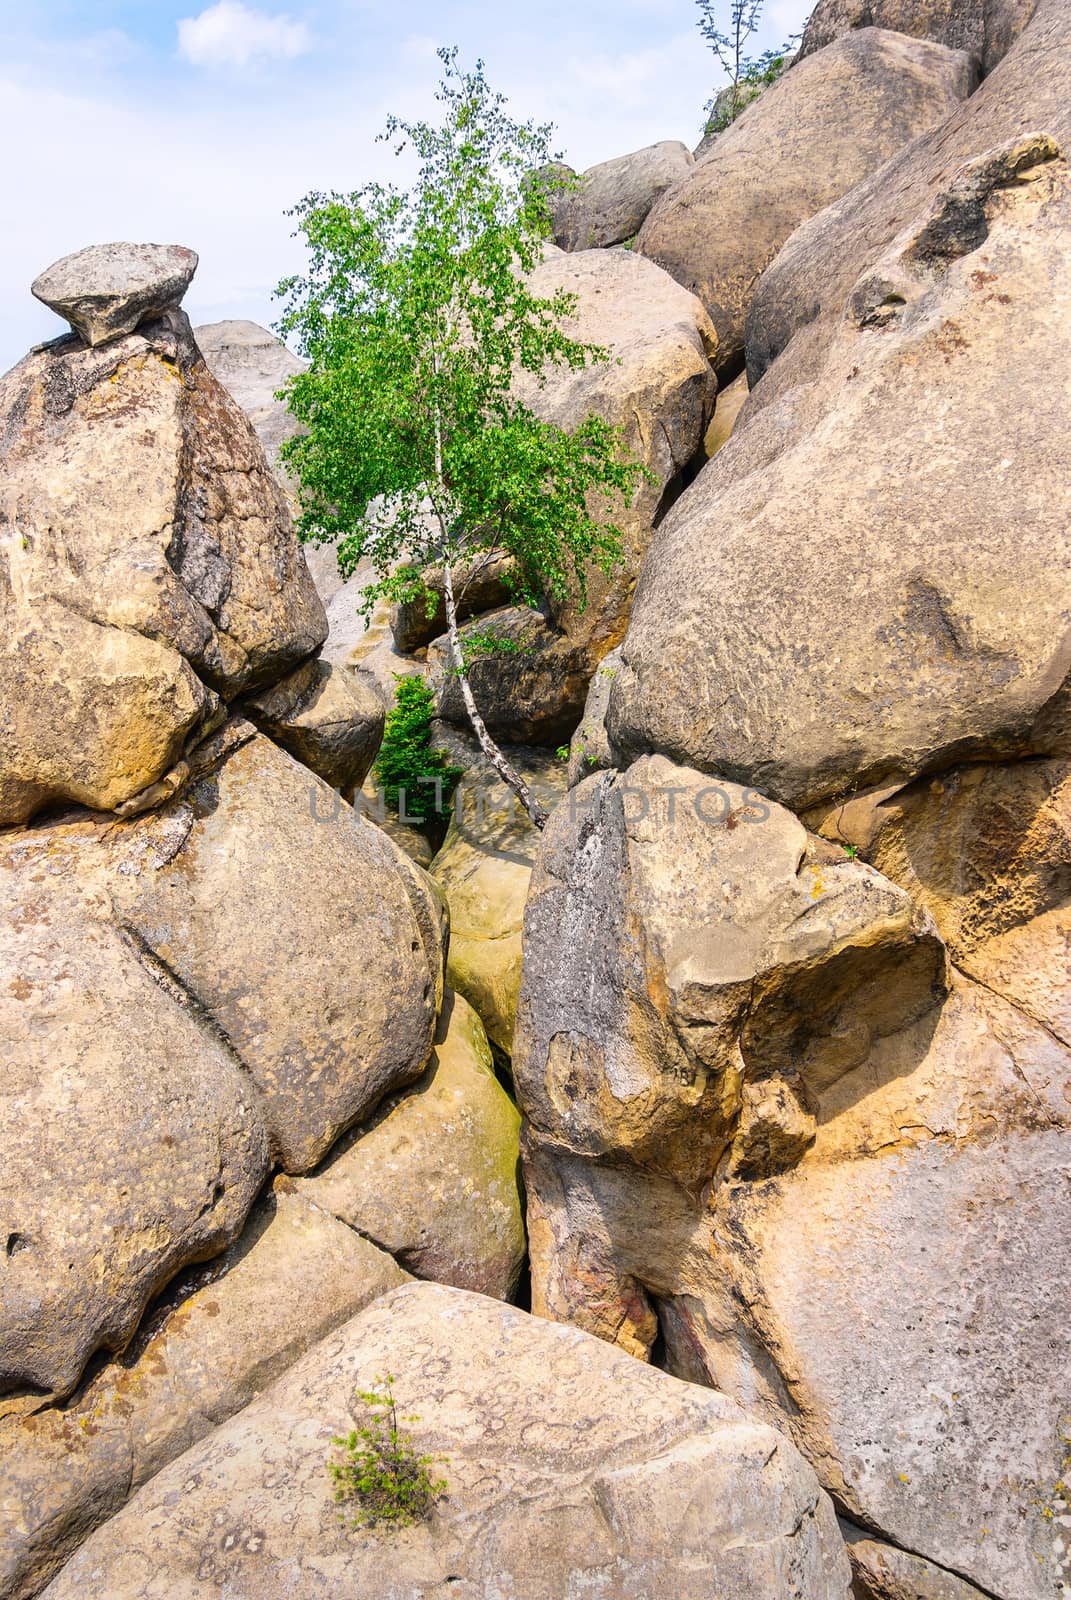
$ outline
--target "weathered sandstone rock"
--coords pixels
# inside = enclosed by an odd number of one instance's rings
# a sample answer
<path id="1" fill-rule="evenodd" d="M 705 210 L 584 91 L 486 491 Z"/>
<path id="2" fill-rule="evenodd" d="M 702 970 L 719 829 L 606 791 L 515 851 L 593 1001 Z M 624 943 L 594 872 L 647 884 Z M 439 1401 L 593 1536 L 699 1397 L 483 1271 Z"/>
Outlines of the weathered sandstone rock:
<path id="1" fill-rule="evenodd" d="M 463 767 L 465 774 L 444 843 L 428 869 L 449 902 L 451 929 L 447 967 L 448 982 L 477 1011 L 492 1042 L 507 1055 L 511 1054 L 522 960 L 522 928 L 525 902 L 540 836 L 515 797 L 500 780 L 473 739 L 450 732 L 443 741 L 454 763 Z M 506 753 L 544 805 L 551 808 L 565 788 L 565 775 L 561 762 L 544 751 L 511 746 Z"/>
<path id="2" fill-rule="evenodd" d="M 620 647 L 604 656 L 591 681 L 582 717 L 572 737 L 567 770 L 568 786 L 572 788 L 586 777 L 616 764 L 605 727 L 605 720 L 612 688 L 620 663 Z"/>
<path id="3" fill-rule="evenodd" d="M 482 557 L 477 562 L 455 567 L 452 573 L 457 614 L 462 619 L 507 605 L 511 598 L 509 579 L 514 569 L 513 559 L 499 552 Z M 402 652 L 411 652 L 444 633 L 447 623 L 443 595 L 444 583 L 442 571 L 430 569 L 424 573 L 425 582 L 438 596 L 437 607 L 429 614 L 427 600 L 405 602 L 391 607 L 390 622 L 395 648 Z"/>
<path id="4" fill-rule="evenodd" d="M 598 648 L 559 630 L 543 612 L 525 604 L 500 608 L 468 621 L 459 630 L 463 643 L 475 632 L 496 637 L 507 647 L 493 654 L 473 655 L 468 677 L 482 717 L 493 736 L 505 742 L 554 746 L 569 737 L 584 706 L 589 679 L 598 660 Z M 463 729 L 470 725 L 452 662 L 448 639 L 445 635 L 427 647 L 427 678 L 434 690 L 437 716 Z M 579 627 L 586 633 L 587 617 L 579 618 Z"/>
<path id="5" fill-rule="evenodd" d="M 91 348 L 133 332 L 143 320 L 158 318 L 178 307 L 196 271 L 199 256 L 187 247 L 123 242 L 89 247 L 61 259 L 34 280 L 31 293 L 68 322 Z"/>
<path id="6" fill-rule="evenodd" d="M 1071 1014 L 1066 953 L 1071 930 L 1071 772 L 1066 761 L 1037 760 L 998 766 L 979 764 L 956 768 L 897 790 L 866 793 L 830 810 L 820 830 L 853 846 L 930 912 L 958 968 L 1019 1007 L 1071 1046 Z"/>
<path id="7" fill-rule="evenodd" d="M 726 444 L 733 433 L 737 422 L 749 396 L 746 374 L 742 373 L 718 394 L 715 412 L 704 440 L 704 449 L 708 458 L 712 458 Z"/>
<path id="8" fill-rule="evenodd" d="M 477 1600 L 499 1591 L 515 1600 L 697 1600 L 752 1594 L 767 1600 L 847 1600 L 849 1567 L 830 1504 L 790 1443 L 721 1396 L 679 1383 L 583 1336 L 464 1292 L 421 1283 L 390 1293 L 321 1344 L 266 1394 L 145 1486 L 122 1513 L 92 1537 L 48 1589 L 49 1600 L 191 1595 L 205 1586 L 239 1600 L 307 1600 L 328 1592 L 374 1593 L 382 1600 L 401 1600 L 417 1591 Z M 353 1394 L 389 1371 L 419 1447 L 440 1456 L 448 1488 L 427 1520 L 409 1531 L 349 1529 L 340 1523 L 325 1465 L 332 1439 L 361 1409 Z"/>
<path id="9" fill-rule="evenodd" d="M 371 823 L 360 823 L 340 798 L 247 724 L 238 723 L 202 745 L 179 795 L 127 824 L 83 817 L 5 835 L 4 998 L 8 1047 L 0 1080 L 10 1147 L 0 1175 L 0 1236 L 6 1241 L 7 1265 L 0 1277 L 0 1385 L 68 1393 L 95 1348 L 122 1349 L 149 1298 L 187 1263 L 214 1256 L 237 1234 L 273 1156 L 292 1172 L 312 1167 L 347 1127 L 370 1114 L 384 1094 L 421 1076 L 429 1056 L 442 980 L 442 919 L 432 884 Z"/>
<path id="10" fill-rule="evenodd" d="M 84 899 L 70 883 L 62 829 L 7 835 L 3 850 L 2 966 L 0 997 L 5 1045 L 0 1063 L 0 1122 L 5 1130 L 5 1153 L 0 1168 L 0 1393 L 30 1388 L 62 1395 L 70 1391 L 95 1348 L 123 1349 L 150 1297 L 187 1263 L 215 1255 L 235 1237 L 268 1169 L 268 1142 L 255 1091 L 223 1041 L 198 1013 L 175 1004 L 161 987 L 158 973 L 121 922 L 110 921 L 107 904 Z"/>
<path id="11" fill-rule="evenodd" d="M 515 1290 L 527 1246 L 518 1192 L 520 1116 L 495 1076 L 490 1049 L 480 1019 L 460 996 L 447 994 L 431 1062 L 424 1077 L 381 1109 L 373 1124 L 356 1129 L 314 1175 L 297 1180 L 298 1192 L 384 1249 L 416 1275 L 506 1300 Z"/>
<path id="12" fill-rule="evenodd" d="M 848 33 L 817 54 L 795 65 L 719 136 L 707 154 L 654 204 L 635 246 L 698 296 L 709 312 L 719 338 L 716 365 L 720 375 L 733 376 L 743 361 L 745 316 L 756 279 L 790 234 L 807 218 L 860 182 L 912 139 L 949 117 L 973 86 L 972 68 L 963 52 L 873 27 Z"/>
<path id="13" fill-rule="evenodd" d="M 259 1093 L 275 1156 L 287 1171 L 304 1171 L 320 1160 L 340 1133 L 373 1110 L 385 1093 L 419 1077 L 431 1051 L 441 960 L 431 891 L 421 886 L 418 871 L 383 834 L 249 725 L 230 724 L 205 750 L 206 769 L 178 799 L 143 818 L 126 845 L 128 860 L 110 891 L 126 926 L 195 1006 L 207 1012 L 234 1050 Z"/>
<path id="14" fill-rule="evenodd" d="M 1000 62 L 1033 14 L 1037 0 L 820 0 L 806 23 L 798 53 L 801 59 L 825 47 L 849 30 L 873 26 L 938 42 L 971 55 L 987 74 Z"/>
<path id="15" fill-rule="evenodd" d="M 324 615 L 294 536 L 285 503 L 250 426 L 201 361 L 181 311 L 94 350 L 71 338 L 32 354 L 0 381 L 0 622 L 0 823 L 21 822 L 49 803 L 68 799 L 103 810 L 118 807 L 161 780 L 215 716 L 222 699 L 281 677 L 318 647 L 326 630 Z"/>
<path id="16" fill-rule="evenodd" d="M 368 680 L 344 668 L 334 667 L 319 659 L 307 662 L 287 678 L 245 700 L 241 709 L 262 731 L 349 800 L 363 782 L 378 752 L 384 725 L 384 707 Z"/>
<path id="17" fill-rule="evenodd" d="M 1055 752 L 1067 746 L 1065 681 L 1071 664 L 1071 429 L 1071 183 L 1050 139 L 1033 135 L 966 167 L 853 286 L 816 378 L 753 411 L 660 526 L 641 578 L 606 721 L 611 739 L 626 754 L 653 749 L 747 784 L 795 807 L 962 760 Z M 1009 429 L 1007 399 L 1024 372 L 1030 373 L 1030 397 Z"/>
<path id="18" fill-rule="evenodd" d="M 547 1142 L 533 1146 L 527 1167 L 534 1310 L 573 1321 L 642 1355 L 660 1326 L 671 1371 L 736 1396 L 788 1430 L 839 1504 L 873 1531 L 1001 1600 L 1046 1600 L 1055 1591 L 1051 1517 L 1065 1458 L 1066 1374 L 1071 1353 L 1058 1284 L 1066 1275 L 1071 1053 L 1013 1006 L 961 979 L 949 1000 L 904 1030 L 876 1040 L 865 1062 L 816 1094 L 817 1132 L 789 1170 L 747 1177 L 731 1167 L 708 1201 L 657 1175 L 580 1158 Z"/>
<path id="19" fill-rule="evenodd" d="M 525 957 L 513 1068 L 519 1099 L 535 1135 L 590 1157 L 610 1158 L 664 1174 L 695 1191 L 708 1182 L 734 1137 L 744 1082 L 785 1075 L 806 1094 L 821 1092 L 866 1059 L 873 1043 L 929 1010 L 944 989 L 944 951 L 929 919 L 917 915 L 907 895 L 870 870 L 812 842 L 796 817 L 756 795 L 654 757 L 642 759 L 621 775 L 599 774 L 570 791 L 546 827 L 525 916 Z"/>
<path id="20" fill-rule="evenodd" d="M 847 1540 L 853 1577 L 852 1600 L 985 1600 L 981 1591 L 928 1561 L 866 1536 L 861 1530 L 841 1520 L 841 1529 Z"/>
<path id="21" fill-rule="evenodd" d="M 620 245 L 634 238 L 657 199 L 694 164 L 694 157 L 684 144 L 676 141 L 665 141 L 591 167 L 580 176 L 576 187 L 558 195 L 552 205 L 554 243 L 569 252 Z"/>
<path id="22" fill-rule="evenodd" d="M 884 256 L 896 236 L 931 209 L 934 197 L 958 183 L 964 168 L 996 149 L 1043 132 L 1065 149 L 1071 140 L 1071 11 L 1064 0 L 1038 0 L 1030 21 L 1000 66 L 950 118 L 905 148 L 884 167 L 797 229 L 756 286 L 746 331 L 748 369 L 753 390 L 777 358 L 777 370 L 762 383 L 761 403 L 769 404 L 787 389 L 814 380 L 831 339 L 839 335 L 846 300 L 860 277 Z M 982 201 L 983 210 L 992 211 L 992 203 Z M 975 208 L 975 229 L 981 228 Z"/>
<path id="23" fill-rule="evenodd" d="M 178 1281 L 151 1313 L 123 1359 L 104 1366 L 65 1407 L 43 1407 L 25 1416 L 0 1419 L 0 1585 L 9 1600 L 30 1600 L 94 1528 L 116 1513 L 142 1483 L 250 1401 L 316 1343 L 374 1299 L 406 1281 L 407 1275 L 392 1259 L 308 1201 L 288 1191 L 280 1179 L 275 1192 L 255 1208 L 240 1239 L 218 1260 Z"/>

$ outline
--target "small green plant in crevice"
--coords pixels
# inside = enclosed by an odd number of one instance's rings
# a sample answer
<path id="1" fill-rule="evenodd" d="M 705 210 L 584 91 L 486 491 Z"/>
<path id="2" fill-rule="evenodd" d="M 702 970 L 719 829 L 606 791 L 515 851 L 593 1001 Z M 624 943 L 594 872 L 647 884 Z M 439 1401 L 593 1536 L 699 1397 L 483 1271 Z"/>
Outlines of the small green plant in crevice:
<path id="1" fill-rule="evenodd" d="M 385 720 L 383 738 L 374 768 L 374 776 L 388 804 L 409 824 L 425 826 L 440 822 L 448 816 L 454 791 L 464 770 L 452 764 L 446 751 L 432 748 L 431 726 L 435 710 L 434 694 L 421 676 L 398 676 L 396 680 L 395 703 Z"/>
<path id="2" fill-rule="evenodd" d="M 567 762 L 570 757 L 570 748 L 569 744 L 563 744 L 556 748 L 555 755 L 560 762 Z"/>
<path id="3" fill-rule="evenodd" d="M 335 1486 L 335 1500 L 348 1508 L 340 1514 L 343 1521 L 353 1527 L 409 1526 L 425 1518 L 436 1499 L 447 1490 L 446 1479 L 432 1477 L 432 1470 L 441 1458 L 418 1452 L 401 1424 L 418 1422 L 417 1416 L 398 1417 L 391 1374 L 376 1379 L 376 1387 L 368 1391 L 357 1391 L 356 1398 L 367 1408 L 367 1423 L 331 1440 L 337 1452 L 327 1465 Z"/>
<path id="4" fill-rule="evenodd" d="M 847 859 L 854 860 L 858 858 L 858 848 L 854 843 L 842 843 L 842 848 Z"/>

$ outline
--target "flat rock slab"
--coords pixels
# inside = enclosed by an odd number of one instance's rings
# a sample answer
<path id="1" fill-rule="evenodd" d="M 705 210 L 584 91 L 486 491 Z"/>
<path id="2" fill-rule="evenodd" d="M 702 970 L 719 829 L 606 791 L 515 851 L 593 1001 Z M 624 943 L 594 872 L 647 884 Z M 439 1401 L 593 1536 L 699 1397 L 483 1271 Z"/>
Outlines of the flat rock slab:
<path id="1" fill-rule="evenodd" d="M 32 295 L 69 322 L 91 348 L 134 331 L 143 320 L 156 317 L 179 305 L 199 264 L 196 252 L 183 246 L 119 242 L 89 247 L 60 259 L 33 281 Z"/>
<path id="2" fill-rule="evenodd" d="M 489 1600 L 739 1600 L 848 1600 L 850 1568 L 833 1513 L 811 1470 L 787 1440 L 720 1395 L 678 1382 L 585 1335 L 462 1291 L 420 1283 L 388 1294 L 320 1345 L 260 1399 L 161 1473 L 114 1519 L 91 1538 L 46 1592 L 50 1600 L 153 1600 L 227 1595 L 229 1600 L 317 1600 L 329 1595 L 375 1595 L 377 1600 Z M 394 1374 L 399 1410 L 418 1419 L 408 1425 L 418 1448 L 439 1457 L 448 1487 L 426 1521 L 410 1529 L 351 1529 L 341 1521 L 326 1468 L 333 1438 L 367 1415 L 354 1390 L 368 1390 L 386 1371 Z"/>

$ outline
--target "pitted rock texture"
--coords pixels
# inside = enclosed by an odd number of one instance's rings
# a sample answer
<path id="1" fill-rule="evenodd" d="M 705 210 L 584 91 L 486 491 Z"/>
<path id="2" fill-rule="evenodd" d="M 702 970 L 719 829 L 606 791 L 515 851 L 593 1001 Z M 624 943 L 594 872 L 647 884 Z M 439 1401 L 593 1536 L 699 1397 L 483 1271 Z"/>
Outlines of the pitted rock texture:
<path id="1" fill-rule="evenodd" d="M 709 1181 L 733 1140 L 745 1082 L 786 1076 L 805 1097 L 824 1090 L 865 1059 L 874 1042 L 927 1012 L 944 991 L 944 950 L 930 919 L 917 913 L 907 895 L 875 872 L 814 841 L 795 817 L 761 797 L 654 757 L 641 759 L 622 775 L 599 774 L 569 792 L 546 827 L 525 913 L 525 960 L 513 1066 L 520 1102 L 536 1139 L 662 1173 L 697 1191 Z"/>
<path id="2" fill-rule="evenodd" d="M 421 1283 L 390 1293 L 325 1341 L 262 1398 L 147 1484 L 123 1511 L 89 1540 L 46 1591 L 50 1600 L 136 1600 L 224 1592 L 235 1600 L 307 1600 L 329 1593 L 373 1593 L 381 1600 L 408 1600 L 412 1594 L 482 1600 L 498 1592 L 517 1600 L 732 1600 L 746 1594 L 769 1600 L 848 1600 L 850 1570 L 831 1506 L 792 1444 L 724 1397 L 682 1384 L 582 1335 L 464 1292 Z M 352 1426 L 361 1409 L 353 1395 L 390 1371 L 401 1410 L 420 1418 L 410 1426 L 418 1448 L 438 1456 L 449 1488 L 426 1521 L 405 1532 L 342 1526 L 325 1466 L 332 1436 Z"/>
<path id="3" fill-rule="evenodd" d="M 625 244 L 635 237 L 656 200 L 694 164 L 694 157 L 685 145 L 677 141 L 665 141 L 588 168 L 572 187 L 552 198 L 553 240 L 560 248 L 572 252 Z"/>
<path id="4" fill-rule="evenodd" d="M 86 248 L 61 259 L 36 278 L 31 289 L 34 296 L 67 321 L 91 348 L 133 332 L 141 322 L 177 309 L 197 269 L 198 255 L 184 246 L 119 242 Z"/>
<path id="5" fill-rule="evenodd" d="M 219 716 L 219 702 L 282 676 L 317 649 L 326 634 L 326 619 L 295 538 L 283 495 L 247 422 L 201 361 L 181 311 L 94 350 L 71 338 L 29 356 L 0 382 L 0 740 L 0 824 L 24 822 L 45 805 L 66 800 L 105 810 L 125 804 L 156 784 Z"/>
<path id="6" fill-rule="evenodd" d="M 276 1190 L 255 1207 L 240 1238 L 218 1259 L 181 1277 L 149 1313 L 123 1358 L 103 1366 L 65 1406 L 41 1406 L 25 1415 L 0 1417 L 0 1584 L 8 1600 L 31 1600 L 83 1540 L 159 1470 L 247 1403 L 319 1341 L 377 1297 L 407 1281 L 407 1274 L 387 1255 L 277 1180 Z"/>
<path id="7" fill-rule="evenodd" d="M 636 250 L 658 262 L 680 283 L 697 294 L 709 312 L 719 339 L 716 364 L 720 376 L 733 377 L 743 362 L 745 318 L 755 281 L 798 224 L 859 183 L 912 139 L 948 118 L 974 85 L 971 65 L 964 53 L 879 28 L 851 32 L 789 70 L 719 135 L 707 153 L 655 203 L 637 239 Z"/>
<path id="8" fill-rule="evenodd" d="M 608 712 L 608 734 L 624 756 L 650 749 L 756 787 L 795 808 L 964 760 L 1055 753 L 1068 747 L 1066 678 L 1071 667 L 1071 256 L 1071 186 L 1065 161 L 1047 136 L 1037 135 L 988 153 L 963 169 L 851 288 L 817 376 L 752 412 L 660 526 L 641 577 Z M 1031 394 L 1009 429 L 1007 396 L 1028 371 Z"/>
<path id="9" fill-rule="evenodd" d="M 520 1115 L 496 1078 L 490 1049 L 479 1017 L 460 996 L 447 993 L 428 1070 L 420 1080 L 383 1106 L 372 1124 L 354 1129 L 314 1174 L 296 1181 L 298 1192 L 387 1251 L 414 1275 L 507 1300 L 515 1291 L 527 1249 L 518 1184 Z"/>

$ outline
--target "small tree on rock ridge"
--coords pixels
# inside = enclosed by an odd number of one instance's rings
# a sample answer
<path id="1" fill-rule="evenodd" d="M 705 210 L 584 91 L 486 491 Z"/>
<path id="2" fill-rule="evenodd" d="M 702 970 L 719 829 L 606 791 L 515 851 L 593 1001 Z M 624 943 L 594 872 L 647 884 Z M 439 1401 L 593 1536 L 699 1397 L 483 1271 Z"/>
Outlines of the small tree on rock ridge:
<path id="1" fill-rule="evenodd" d="M 516 596 L 533 604 L 574 591 L 582 604 L 589 563 L 608 571 L 620 558 L 621 534 L 611 519 L 620 496 L 630 494 L 644 469 L 623 457 L 619 431 L 592 414 L 571 434 L 543 421 L 514 397 L 510 385 L 518 368 L 543 378 L 555 366 L 576 370 L 607 357 L 605 350 L 570 339 L 561 326 L 576 302 L 563 292 L 541 300 L 527 286 L 549 226 L 545 187 L 524 180 L 549 161 L 549 128 L 513 122 L 487 84 L 481 62 L 471 73 L 459 69 L 456 50 L 442 50 L 441 126 L 390 118 L 383 138 L 416 155 L 417 175 L 409 191 L 376 183 L 347 196 L 310 194 L 294 210 L 311 256 L 307 272 L 278 286 L 286 301 L 279 331 L 295 338 L 310 367 L 290 380 L 285 392 L 292 412 L 307 430 L 284 446 L 284 458 L 301 480 L 301 537 L 337 543 L 340 571 L 348 576 L 368 557 L 376 578 L 363 592 L 366 611 L 380 598 L 426 601 L 431 616 L 439 600 L 421 573 L 441 569 L 451 662 L 472 727 L 483 750 L 540 828 L 547 814 L 489 733 L 476 704 L 458 626 L 458 582 L 470 582 L 500 550 L 516 558 Z M 490 643 L 485 630 L 472 653 L 486 654 Z"/>

